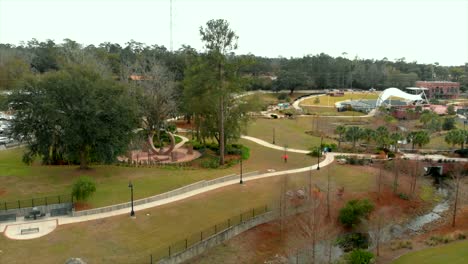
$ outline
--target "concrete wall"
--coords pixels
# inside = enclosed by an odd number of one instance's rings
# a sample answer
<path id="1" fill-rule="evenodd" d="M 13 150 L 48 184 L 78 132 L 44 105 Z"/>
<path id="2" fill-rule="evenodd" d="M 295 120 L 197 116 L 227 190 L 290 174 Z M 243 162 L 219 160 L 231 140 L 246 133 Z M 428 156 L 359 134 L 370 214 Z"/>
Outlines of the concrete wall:
<path id="1" fill-rule="evenodd" d="M 208 181 L 204 180 L 188 185 L 179 188 L 171 191 L 160 194 L 146 198 L 137 200 L 134 201 L 134 205 L 140 205 L 176 196 L 185 193 L 216 184 L 221 183 L 239 178 L 239 175 L 234 174 L 219 178 Z M 73 211 L 71 216 L 80 216 L 89 215 L 107 212 L 131 207 L 131 203 L 129 202 L 115 205 L 88 210 L 80 211 Z M 258 171 L 243 174 L 243 177 L 246 178 L 253 176 L 258 175 Z"/>
<path id="2" fill-rule="evenodd" d="M 66 208 L 70 210 L 71 212 L 72 206 L 73 208 L 72 203 L 63 203 L 59 204 L 55 204 L 47 205 L 34 206 L 37 208 L 42 212 L 49 213 L 53 209 L 57 209 Z M 19 217 L 24 216 L 28 214 L 32 211 L 32 207 L 29 207 L 25 208 L 15 209 L 11 209 L 4 211 L 0 211 L 0 215 L 12 214 L 16 214 L 18 218 Z"/>
<path id="3" fill-rule="evenodd" d="M 196 244 L 190 247 L 186 250 L 182 252 L 176 254 L 168 258 L 161 260 L 156 263 L 163 264 L 174 264 L 183 262 L 202 253 L 206 250 L 215 246 L 233 237 L 254 227 L 267 222 L 274 220 L 277 216 L 277 212 L 271 211 L 264 214 L 255 217 L 241 224 L 231 227 Z"/>

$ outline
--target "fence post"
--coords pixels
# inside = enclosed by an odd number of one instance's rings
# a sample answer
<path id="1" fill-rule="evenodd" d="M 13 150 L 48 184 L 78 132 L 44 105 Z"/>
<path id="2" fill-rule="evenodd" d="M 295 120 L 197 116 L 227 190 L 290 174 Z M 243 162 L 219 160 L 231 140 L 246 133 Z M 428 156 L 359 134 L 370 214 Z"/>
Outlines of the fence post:
<path id="1" fill-rule="evenodd" d="M 230 217 L 228 220 L 228 229 L 230 226 Z"/>
<path id="2" fill-rule="evenodd" d="M 21 208 L 20 201 L 19 199 L 18 201 L 18 209 L 20 209 Z"/>
<path id="3" fill-rule="evenodd" d="M 32 200 L 32 207 L 34 207 L 34 198 L 30 199 Z"/>
<path id="4" fill-rule="evenodd" d="M 168 249 L 169 257 L 171 256 L 171 247 L 170 245 Z"/>
<path id="5" fill-rule="evenodd" d="M 151 253 L 150 256 L 150 264 L 153 264 L 153 257 Z"/>
<path id="6" fill-rule="evenodd" d="M 200 234 L 200 241 L 202 241 L 203 237 L 202 233 L 203 235 L 203 230 Z"/>
<path id="7" fill-rule="evenodd" d="M 60 195 L 58 195 L 58 202 L 61 203 Z"/>
<path id="8" fill-rule="evenodd" d="M 240 215 L 240 223 L 242 223 L 242 212 Z"/>
<path id="9" fill-rule="evenodd" d="M 253 208 L 252 211 L 252 217 L 255 217 L 255 208 Z"/>
<path id="10" fill-rule="evenodd" d="M 48 204 L 47 197 L 45 197 L 45 204 L 47 207 Z"/>
<path id="11" fill-rule="evenodd" d="M 186 238 L 185 240 L 185 248 L 186 250 L 188 246 L 188 242 Z"/>

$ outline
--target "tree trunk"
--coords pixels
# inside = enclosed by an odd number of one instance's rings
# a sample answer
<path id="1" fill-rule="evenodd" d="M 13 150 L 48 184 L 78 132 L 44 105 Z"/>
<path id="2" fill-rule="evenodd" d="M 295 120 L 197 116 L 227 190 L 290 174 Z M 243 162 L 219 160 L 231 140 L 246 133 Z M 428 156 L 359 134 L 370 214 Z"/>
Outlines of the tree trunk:
<path id="1" fill-rule="evenodd" d="M 458 198 L 460 178 L 459 177 L 461 176 L 457 176 L 456 180 L 455 178 L 456 183 L 456 187 L 455 185 L 456 190 L 455 197 L 453 213 L 452 223 L 452 227 L 455 227 L 456 223 L 456 215 L 458 202 Z"/>
<path id="2" fill-rule="evenodd" d="M 87 169 L 89 168 L 88 165 L 87 153 L 86 148 L 85 148 L 80 151 L 80 169 Z"/>
<path id="3" fill-rule="evenodd" d="M 220 121 L 219 119 L 220 140 L 219 144 L 220 148 L 219 147 L 220 155 L 220 165 L 224 165 L 225 161 L 224 157 L 225 151 L 225 141 L 224 120 L 224 95 L 223 88 L 222 67 L 222 63 L 219 63 L 218 68 L 219 66 L 219 71 L 220 91 L 221 92 L 220 99 L 220 104 L 219 108 L 220 113 L 219 115 Z"/>

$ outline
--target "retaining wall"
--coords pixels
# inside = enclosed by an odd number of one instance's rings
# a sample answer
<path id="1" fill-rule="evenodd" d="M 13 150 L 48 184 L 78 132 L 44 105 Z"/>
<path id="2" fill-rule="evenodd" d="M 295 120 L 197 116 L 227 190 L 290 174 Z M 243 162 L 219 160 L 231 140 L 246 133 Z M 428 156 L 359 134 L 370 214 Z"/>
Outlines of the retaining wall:
<path id="1" fill-rule="evenodd" d="M 204 180 L 188 185 L 160 194 L 146 198 L 140 199 L 134 201 L 134 206 L 140 205 L 165 199 L 173 197 L 179 195 L 202 188 L 208 186 L 233 180 L 238 179 L 239 175 L 234 174 L 230 175 L 208 181 Z M 96 214 L 113 211 L 125 208 L 131 208 L 131 202 L 128 202 L 119 204 L 105 207 L 104 207 L 87 210 L 79 211 L 73 211 L 71 216 L 80 216 Z M 246 178 L 253 176 L 258 175 L 258 171 L 243 174 L 243 177 Z"/>
<path id="2" fill-rule="evenodd" d="M 206 250 L 215 246 L 233 237 L 254 227 L 267 222 L 274 220 L 277 216 L 277 212 L 271 211 L 264 214 L 255 217 L 247 221 L 235 226 L 230 227 L 221 232 L 206 239 L 190 247 L 186 250 L 182 252 L 175 254 L 169 258 L 161 260 L 156 263 L 163 264 L 174 264 L 183 262 L 202 253 Z"/>

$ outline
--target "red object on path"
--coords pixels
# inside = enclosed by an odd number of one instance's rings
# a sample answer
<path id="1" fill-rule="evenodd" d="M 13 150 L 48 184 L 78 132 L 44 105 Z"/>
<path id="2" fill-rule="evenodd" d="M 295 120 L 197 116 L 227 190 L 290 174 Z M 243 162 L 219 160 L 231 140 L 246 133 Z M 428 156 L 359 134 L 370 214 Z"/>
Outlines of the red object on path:
<path id="1" fill-rule="evenodd" d="M 284 162 L 286 163 L 288 159 L 288 155 L 286 154 L 284 155 L 283 156 Z"/>

